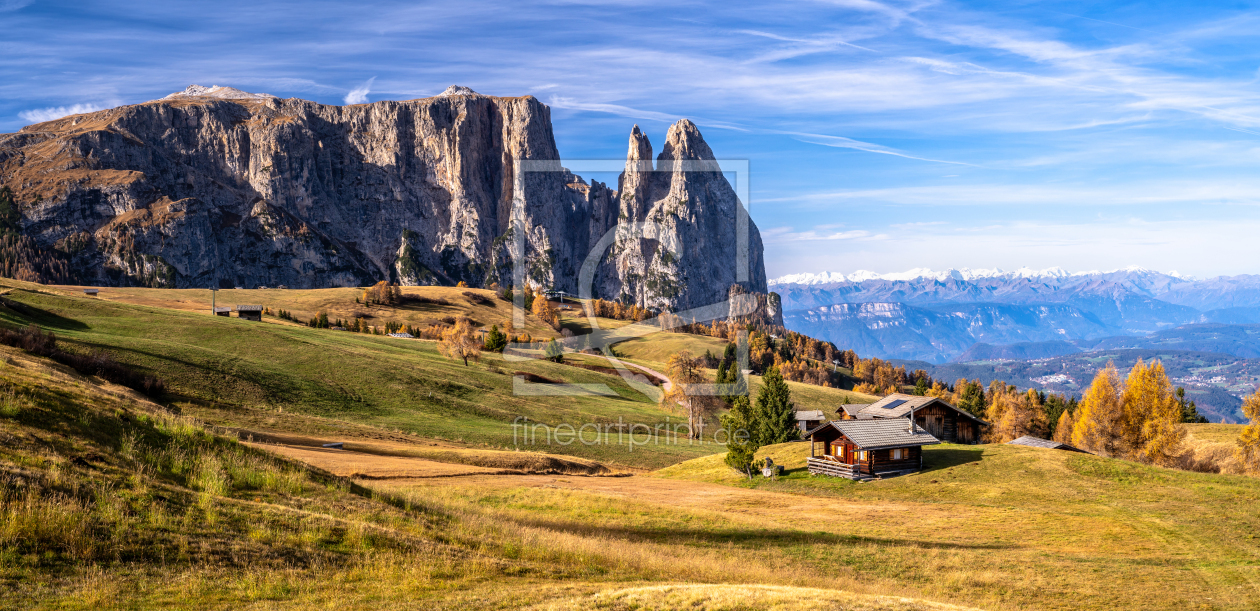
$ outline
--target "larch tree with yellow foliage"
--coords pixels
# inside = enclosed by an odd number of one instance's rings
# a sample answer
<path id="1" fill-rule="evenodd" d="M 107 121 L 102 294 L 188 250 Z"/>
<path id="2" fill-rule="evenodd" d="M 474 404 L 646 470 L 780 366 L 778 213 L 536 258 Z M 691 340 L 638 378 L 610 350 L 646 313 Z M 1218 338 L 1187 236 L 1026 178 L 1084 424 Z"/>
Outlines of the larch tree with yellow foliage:
<path id="1" fill-rule="evenodd" d="M 482 343 L 478 337 L 470 321 L 466 318 L 459 318 L 454 326 L 444 331 L 438 345 L 439 352 L 448 358 L 455 359 L 462 359 L 466 367 L 469 359 L 478 360 L 481 352 Z"/>
<path id="2" fill-rule="evenodd" d="M 667 363 L 665 372 L 671 383 L 663 398 L 665 401 L 677 403 L 687 412 L 688 418 L 689 436 L 693 439 L 700 439 L 702 432 L 704 415 L 716 407 L 715 397 L 699 394 L 694 390 L 695 385 L 708 382 L 704 374 L 701 361 L 685 349 L 670 356 Z"/>
<path id="3" fill-rule="evenodd" d="M 1125 435 L 1131 458 L 1144 462 L 1167 466 L 1172 464 L 1180 454 L 1186 433 L 1182 420 L 1182 409 L 1161 362 L 1155 359 L 1148 367 L 1140 358 L 1129 374 L 1122 396 L 1124 408 L 1124 423 Z"/>
<path id="4" fill-rule="evenodd" d="M 1127 449 L 1124 440 L 1124 408 L 1122 400 L 1123 387 L 1114 364 L 1109 362 L 1107 366 L 1096 374 L 1077 411 L 1076 420 L 1072 434 L 1072 445 L 1099 454 L 1110 457 L 1123 457 Z"/>
<path id="5" fill-rule="evenodd" d="M 1260 472 L 1260 387 L 1256 392 L 1244 398 L 1242 409 L 1245 416 L 1250 419 L 1250 424 L 1243 429 L 1237 441 L 1237 457 L 1247 470 L 1251 472 Z"/>
<path id="6" fill-rule="evenodd" d="M 1057 442 L 1072 445 L 1072 437 L 1075 421 L 1072 411 L 1065 409 L 1060 416 L 1057 422 L 1054 434 L 1053 440 Z"/>

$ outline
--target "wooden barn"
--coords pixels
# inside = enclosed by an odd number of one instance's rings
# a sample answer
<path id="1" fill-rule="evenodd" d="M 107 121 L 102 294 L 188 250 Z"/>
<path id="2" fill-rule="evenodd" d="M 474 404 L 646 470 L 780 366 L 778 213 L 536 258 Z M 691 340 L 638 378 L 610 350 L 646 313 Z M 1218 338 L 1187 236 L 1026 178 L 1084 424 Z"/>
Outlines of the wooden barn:
<path id="1" fill-rule="evenodd" d="M 821 410 L 811 410 L 807 411 L 796 411 L 795 416 L 798 428 L 803 434 L 821 425 L 825 420 L 825 416 Z"/>
<path id="2" fill-rule="evenodd" d="M 236 310 L 238 314 L 238 318 L 254 321 L 261 321 L 264 307 L 260 305 L 237 305 Z"/>
<path id="3" fill-rule="evenodd" d="M 228 317 L 230 316 L 231 308 L 229 307 L 213 307 L 213 313 L 217 316 Z"/>
<path id="4" fill-rule="evenodd" d="M 810 474 L 862 479 L 898 475 L 919 471 L 923 466 L 922 446 L 937 444 L 939 440 L 920 427 L 914 426 L 906 419 L 832 420 L 807 432 L 812 452 L 807 461 Z"/>
<path id="5" fill-rule="evenodd" d="M 908 418 L 913 414 L 915 422 L 941 441 L 964 444 L 974 444 L 979 443 L 984 429 L 989 423 L 934 397 L 899 394 L 891 394 L 879 401 L 854 410 L 844 409 L 843 419 L 847 420 L 886 419 L 901 419 Z"/>

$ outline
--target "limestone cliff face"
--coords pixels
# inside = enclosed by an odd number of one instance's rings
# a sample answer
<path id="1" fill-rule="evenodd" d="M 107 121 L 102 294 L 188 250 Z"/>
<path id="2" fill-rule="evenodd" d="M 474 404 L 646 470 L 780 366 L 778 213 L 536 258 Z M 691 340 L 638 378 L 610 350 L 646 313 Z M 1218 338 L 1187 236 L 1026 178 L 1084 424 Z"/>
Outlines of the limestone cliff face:
<path id="1" fill-rule="evenodd" d="M 516 245 L 523 240 L 528 283 L 575 292 L 578 271 L 602 236 L 615 231 L 614 247 L 603 257 L 595 280 L 597 296 L 675 309 L 721 301 L 736 278 L 733 255 L 737 199 L 720 172 L 681 171 L 676 162 L 713 160 L 695 125 L 684 120 L 672 127 L 653 172 L 651 145 L 636 127 L 631 136 L 631 154 L 617 189 L 573 175 L 555 163 L 552 171 L 528 173 L 517 183 L 516 160 L 558 161 L 548 108 L 533 97 L 489 97 L 455 86 L 436 98 L 337 107 L 217 88 L 194 87 L 160 100 L 46 122 L 0 137 L 0 184 L 11 188 L 22 208 L 22 233 L 72 259 L 84 283 L 184 287 L 283 285 L 306 288 L 361 285 L 388 278 L 406 284 L 511 284 Z M 759 233 L 750 221 L 748 290 L 766 291 Z"/>

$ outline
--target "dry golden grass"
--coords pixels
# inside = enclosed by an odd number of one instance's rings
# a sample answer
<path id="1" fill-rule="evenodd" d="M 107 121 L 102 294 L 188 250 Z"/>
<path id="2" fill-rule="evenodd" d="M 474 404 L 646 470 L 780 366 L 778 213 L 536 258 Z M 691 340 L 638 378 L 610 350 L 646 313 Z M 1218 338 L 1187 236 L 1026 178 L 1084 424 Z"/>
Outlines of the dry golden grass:
<path id="1" fill-rule="evenodd" d="M 324 310 L 331 319 L 351 319 L 362 316 L 369 325 L 380 326 L 388 321 L 421 326 L 439 322 L 448 317 L 469 317 L 478 327 L 496 325 L 503 331 L 512 317 L 512 304 L 498 299 L 492 290 L 449 287 L 402 287 L 403 295 L 416 295 L 435 300 L 444 299 L 450 304 L 406 302 L 396 305 L 361 305 L 354 302 L 363 293 L 361 288 L 348 287 L 325 289 L 224 289 L 217 292 L 215 303 L 220 307 L 240 304 L 263 305 L 273 310 L 284 309 L 291 312 L 300 321 L 308 320 Z M 130 287 L 99 287 L 98 299 L 151 307 L 210 313 L 211 293 L 205 289 L 161 289 Z M 558 336 L 555 330 L 527 312 L 524 331 L 539 339 Z M 29 287 L 69 296 L 83 296 L 82 289 L 91 287 L 30 284 Z M 464 296 L 464 292 L 473 292 L 492 300 L 493 305 L 477 303 Z M 274 318 L 264 318 L 269 322 L 289 324 Z M 9 284 L 24 285 L 28 284 L 5 280 Z"/>
<path id="2" fill-rule="evenodd" d="M 683 609 L 697 611 L 960 611 L 972 608 L 897 597 L 862 595 L 838 590 L 762 585 L 728 584 L 670 584 L 606 590 L 593 595 L 555 601 L 529 607 L 530 611 L 575 611 L 591 609 L 606 609 L 610 611 L 647 611 Z"/>

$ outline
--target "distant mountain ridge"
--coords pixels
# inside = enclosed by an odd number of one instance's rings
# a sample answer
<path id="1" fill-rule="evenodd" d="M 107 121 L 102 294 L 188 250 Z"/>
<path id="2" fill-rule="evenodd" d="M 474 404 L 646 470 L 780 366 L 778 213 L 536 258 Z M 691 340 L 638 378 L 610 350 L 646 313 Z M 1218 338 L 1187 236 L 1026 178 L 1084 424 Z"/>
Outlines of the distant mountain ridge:
<path id="1" fill-rule="evenodd" d="M 767 282 L 781 297 L 788 328 L 819 337 L 870 356 L 943 362 L 955 360 L 978 343 L 994 345 L 1049 342 L 1085 343 L 1116 337 L 1144 336 L 1189 324 L 1217 323 L 1240 324 L 1260 323 L 1260 274 L 1200 279 L 1136 267 L 1110 271 L 1069 272 L 1057 267 L 1040 270 L 950 269 L 939 272 L 923 268 L 885 275 L 862 271 L 847 275 L 834 273 L 788 275 Z M 1062 354 L 1062 345 L 1050 350 Z"/>

